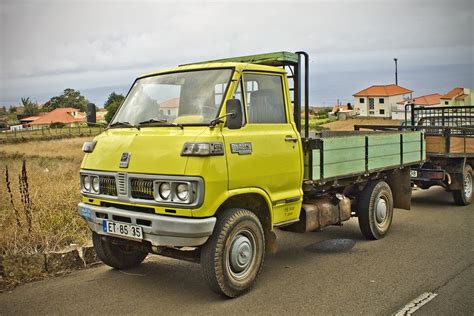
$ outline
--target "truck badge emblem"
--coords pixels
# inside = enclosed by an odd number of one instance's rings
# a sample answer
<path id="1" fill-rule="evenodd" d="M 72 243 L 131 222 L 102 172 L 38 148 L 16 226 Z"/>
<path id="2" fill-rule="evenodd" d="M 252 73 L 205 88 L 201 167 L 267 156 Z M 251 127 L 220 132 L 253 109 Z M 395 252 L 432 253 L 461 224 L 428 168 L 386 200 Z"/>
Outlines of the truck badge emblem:
<path id="1" fill-rule="evenodd" d="M 127 152 L 125 152 L 121 155 L 119 167 L 122 168 L 128 168 L 129 163 L 130 159 L 131 153 Z"/>
<path id="2" fill-rule="evenodd" d="M 231 143 L 231 153 L 236 153 L 240 155 L 248 155 L 252 153 L 252 144 L 249 142 L 242 142 L 240 143 Z"/>

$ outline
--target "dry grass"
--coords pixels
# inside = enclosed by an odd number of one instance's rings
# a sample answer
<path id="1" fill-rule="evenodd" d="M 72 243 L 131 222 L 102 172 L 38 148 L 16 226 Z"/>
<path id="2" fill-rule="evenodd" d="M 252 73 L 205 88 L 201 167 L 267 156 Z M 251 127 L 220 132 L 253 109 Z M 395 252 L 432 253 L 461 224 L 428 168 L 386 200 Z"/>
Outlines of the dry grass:
<path id="1" fill-rule="evenodd" d="M 70 138 L 57 140 L 37 141 L 33 141 L 24 143 L 10 144 L 2 144 L 0 147 L 0 157 L 21 158 L 23 157 L 28 158 L 48 158 L 68 160 L 79 162 L 82 160 L 83 155 L 82 146 L 85 141 L 91 140 L 91 137 L 82 137 L 78 138 Z"/>
<path id="2" fill-rule="evenodd" d="M 400 120 L 376 119 L 369 119 L 353 118 L 355 119 L 350 119 L 342 121 L 336 121 L 321 125 L 333 131 L 354 131 L 354 125 L 400 125 Z"/>
<path id="3" fill-rule="evenodd" d="M 81 147 L 83 142 L 91 138 L 78 138 L 50 141 L 33 142 L 10 145 L 2 145 L 0 149 L 0 231 L 0 253 L 26 253 L 58 250 L 72 243 L 83 243 L 88 240 L 89 234 L 84 222 L 77 214 L 76 208 L 80 199 L 78 174 L 82 157 Z M 19 174 L 20 176 L 23 159 L 25 159 L 28 182 L 28 194 L 31 201 L 31 232 L 28 231 L 28 205 L 24 204 L 25 197 L 21 195 Z M 13 199 L 10 198 L 5 179 L 5 171 L 7 167 Z"/>

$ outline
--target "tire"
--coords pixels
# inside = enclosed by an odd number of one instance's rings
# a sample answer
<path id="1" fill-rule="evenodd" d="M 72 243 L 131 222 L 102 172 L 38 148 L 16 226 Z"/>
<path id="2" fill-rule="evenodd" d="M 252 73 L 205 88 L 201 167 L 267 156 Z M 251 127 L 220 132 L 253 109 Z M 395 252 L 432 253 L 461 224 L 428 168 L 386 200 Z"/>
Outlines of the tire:
<path id="1" fill-rule="evenodd" d="M 463 179 L 462 184 L 462 189 L 460 190 L 456 190 L 452 192 L 454 201 L 457 205 L 465 206 L 470 204 L 472 200 L 473 192 L 473 171 L 471 166 L 467 164 L 464 168 L 462 179 Z"/>
<path id="2" fill-rule="evenodd" d="M 383 181 L 373 181 L 368 184 L 361 193 L 359 198 L 357 212 L 360 230 L 366 239 L 375 240 L 383 238 L 388 232 L 390 228 L 393 216 L 393 198 L 391 190 L 388 184 Z"/>
<path id="3" fill-rule="evenodd" d="M 232 298 L 239 296 L 249 291 L 254 285 L 261 271 L 264 262 L 265 246 L 265 239 L 262 226 L 256 215 L 248 210 L 236 208 L 226 210 L 218 216 L 213 235 L 201 249 L 201 266 L 204 278 L 211 290 L 219 294 Z"/>
<path id="4" fill-rule="evenodd" d="M 115 245 L 108 240 L 96 233 L 94 231 L 92 237 L 94 248 L 99 258 L 103 263 L 116 269 L 126 269 L 134 267 L 139 265 L 144 260 L 148 253 L 140 250 L 134 249 L 133 246 L 129 246 Z"/>

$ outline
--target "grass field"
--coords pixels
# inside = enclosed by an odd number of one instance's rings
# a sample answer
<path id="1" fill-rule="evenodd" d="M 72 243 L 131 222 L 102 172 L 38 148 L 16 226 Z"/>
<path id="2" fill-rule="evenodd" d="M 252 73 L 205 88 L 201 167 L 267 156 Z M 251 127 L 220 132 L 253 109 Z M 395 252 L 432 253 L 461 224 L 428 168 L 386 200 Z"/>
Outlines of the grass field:
<path id="1" fill-rule="evenodd" d="M 0 253 L 27 253 L 58 250 L 72 243 L 85 243 L 89 238 L 89 234 L 85 224 L 77 214 L 76 209 L 77 204 L 80 199 L 78 174 L 83 154 L 81 148 L 84 141 L 92 139 L 89 137 L 56 140 L 31 142 L 15 144 L 4 144 L 0 146 L 0 169 L 1 173 L 0 190 Z M 20 180 L 23 160 L 26 163 L 27 190 L 25 190 L 25 180 Z M 7 189 L 5 173 L 8 167 L 10 190 Z M 32 203 L 27 203 L 28 198 Z"/>

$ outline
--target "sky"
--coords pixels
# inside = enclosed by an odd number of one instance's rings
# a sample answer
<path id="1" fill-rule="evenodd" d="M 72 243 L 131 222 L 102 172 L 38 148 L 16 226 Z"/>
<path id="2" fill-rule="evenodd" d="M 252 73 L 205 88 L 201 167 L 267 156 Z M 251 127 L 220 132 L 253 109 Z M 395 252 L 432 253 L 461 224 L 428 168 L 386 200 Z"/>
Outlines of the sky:
<path id="1" fill-rule="evenodd" d="M 68 87 L 76 89 L 101 108 L 110 92 L 114 91 L 125 94 L 135 78 L 143 74 L 189 62 L 276 51 L 307 51 L 310 55 L 310 105 L 334 105 L 338 100 L 342 103 L 353 102 L 353 94 L 373 84 L 394 84 L 394 57 L 398 58 L 399 85 L 414 90 L 414 96 L 433 93 L 444 93 L 457 86 L 474 88 L 474 0 L 394 0 L 276 1 L 221 1 L 217 2 L 197 1 L 80 1 L 0 0 L 0 105 L 19 105 L 21 97 L 28 97 L 42 104 Z"/>

